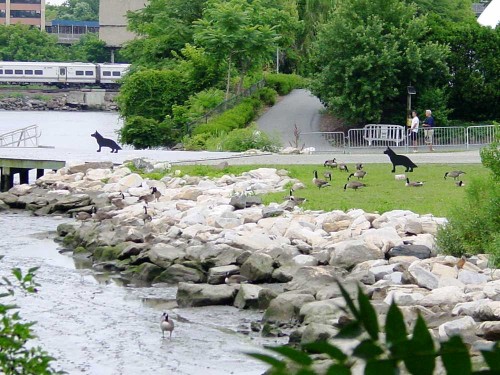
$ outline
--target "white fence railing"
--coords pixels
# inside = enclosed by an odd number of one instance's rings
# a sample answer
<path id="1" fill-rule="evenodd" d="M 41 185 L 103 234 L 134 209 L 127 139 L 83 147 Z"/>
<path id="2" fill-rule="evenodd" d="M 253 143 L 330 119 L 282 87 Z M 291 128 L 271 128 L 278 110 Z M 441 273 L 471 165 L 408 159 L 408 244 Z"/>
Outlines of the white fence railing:
<path id="1" fill-rule="evenodd" d="M 413 142 L 408 138 L 409 128 L 398 125 L 374 124 L 370 124 L 362 128 L 349 130 L 346 135 L 342 132 L 307 132 L 301 133 L 301 140 L 305 147 L 314 147 L 317 152 L 328 152 L 337 149 L 346 149 L 369 148 L 384 147 L 388 146 L 393 147 L 402 147 L 407 148 L 413 146 Z M 459 127 L 433 127 L 432 144 L 433 148 L 444 149 L 467 149 L 471 146 L 478 146 L 492 143 L 495 139 L 497 133 L 500 132 L 500 126 L 496 125 L 480 125 L 482 126 Z M 429 145 L 427 134 L 421 127 L 417 134 L 417 147 L 423 147 Z M 326 142 L 320 142 L 319 139 L 326 140 Z"/>
<path id="2" fill-rule="evenodd" d="M 41 135 L 37 125 L 32 125 L 27 127 L 8 132 L 0 135 L 0 147 L 39 147 L 38 140 Z"/>

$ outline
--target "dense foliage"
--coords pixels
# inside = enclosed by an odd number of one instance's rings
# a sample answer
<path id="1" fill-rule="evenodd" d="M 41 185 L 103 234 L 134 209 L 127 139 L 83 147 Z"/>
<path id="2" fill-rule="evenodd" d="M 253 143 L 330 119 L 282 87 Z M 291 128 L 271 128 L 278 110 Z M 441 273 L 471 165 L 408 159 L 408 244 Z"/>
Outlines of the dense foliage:
<path id="1" fill-rule="evenodd" d="M 46 10 L 47 14 L 46 19 L 50 20 L 55 19 L 90 21 L 99 21 L 99 0 L 67 0 L 61 5 L 46 5 Z"/>
<path id="2" fill-rule="evenodd" d="M 356 304 L 339 282 L 339 284 L 346 306 L 343 310 L 350 316 L 341 327 L 335 339 L 355 339 L 359 342 L 352 350 L 352 354 L 341 347 L 326 341 L 305 344 L 299 350 L 288 346 L 268 347 L 271 351 L 286 359 L 278 359 L 274 356 L 260 353 L 250 353 L 251 356 L 271 365 L 269 375 L 313 375 L 323 373 L 330 374 L 349 375 L 358 371 L 351 371 L 356 362 L 364 363 L 364 375 L 386 375 L 404 373 L 419 375 L 433 375 L 437 367 L 437 359 L 441 360 L 445 373 L 451 375 L 462 374 L 466 375 L 475 374 L 496 373 L 500 371 L 500 344 L 491 343 L 491 348 L 481 350 L 484 366 L 490 370 L 473 371 L 471 357 L 468 347 L 459 336 L 453 336 L 448 341 L 435 344 L 424 319 L 419 314 L 410 336 L 408 335 L 404 315 L 393 301 L 387 313 L 384 330 L 379 325 L 378 314 L 365 293 L 358 287 L 358 296 Z M 326 371 L 315 371 L 318 364 Z"/>
<path id="3" fill-rule="evenodd" d="M 498 141 L 485 148 L 481 152 L 482 163 L 492 171 L 490 177 L 472 180 L 466 188 L 466 198 L 463 203 L 456 208 L 449 217 L 449 223 L 437 233 L 437 244 L 444 253 L 455 255 L 487 253 L 491 256 L 492 263 L 499 267 L 500 262 L 500 145 Z"/>
<path id="4" fill-rule="evenodd" d="M 17 267 L 12 270 L 13 279 L 8 277 L 2 277 L 0 284 L 1 291 L 0 296 L 0 365 L 1 373 L 6 375 L 27 374 L 34 374 L 45 375 L 56 374 L 56 371 L 52 369 L 51 365 L 53 358 L 51 357 L 39 347 L 35 347 L 30 342 L 34 337 L 31 327 L 35 323 L 29 323 L 23 322 L 17 307 L 12 302 L 16 289 L 22 293 L 35 293 L 37 285 L 34 280 L 34 273 L 37 268 L 31 268 L 23 275 L 22 271 Z"/>

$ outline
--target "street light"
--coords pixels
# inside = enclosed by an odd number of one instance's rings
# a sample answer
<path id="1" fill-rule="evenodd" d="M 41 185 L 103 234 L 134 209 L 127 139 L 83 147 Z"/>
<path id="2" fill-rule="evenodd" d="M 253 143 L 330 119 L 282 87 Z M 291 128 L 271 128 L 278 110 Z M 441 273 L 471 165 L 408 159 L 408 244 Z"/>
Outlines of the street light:
<path id="1" fill-rule="evenodd" d="M 411 97 L 412 95 L 416 95 L 416 90 L 414 86 L 407 86 L 407 126 L 411 126 Z"/>

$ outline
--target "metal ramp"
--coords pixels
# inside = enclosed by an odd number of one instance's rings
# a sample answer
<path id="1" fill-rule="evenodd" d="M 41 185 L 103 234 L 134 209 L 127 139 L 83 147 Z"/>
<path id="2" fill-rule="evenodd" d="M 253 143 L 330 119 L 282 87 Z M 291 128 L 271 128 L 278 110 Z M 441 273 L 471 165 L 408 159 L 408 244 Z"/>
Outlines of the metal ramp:
<path id="1" fill-rule="evenodd" d="M 41 130 L 40 132 L 37 125 L 32 125 L 27 127 L 8 132 L 0 135 L 0 147 L 39 147 L 38 141 L 41 134 Z"/>

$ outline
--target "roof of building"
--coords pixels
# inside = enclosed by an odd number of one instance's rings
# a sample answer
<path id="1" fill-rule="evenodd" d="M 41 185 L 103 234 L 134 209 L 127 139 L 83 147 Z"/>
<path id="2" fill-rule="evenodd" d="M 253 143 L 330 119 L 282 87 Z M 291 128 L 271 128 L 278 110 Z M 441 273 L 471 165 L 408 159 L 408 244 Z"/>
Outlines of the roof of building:
<path id="1" fill-rule="evenodd" d="M 484 26 L 489 26 L 493 28 L 496 28 L 500 21 L 500 0 L 492 0 L 486 8 L 478 18 L 478 22 Z"/>
<path id="2" fill-rule="evenodd" d="M 56 19 L 51 21 L 51 22 L 53 26 L 59 25 L 57 26 L 74 26 L 99 27 L 99 22 L 97 21 L 89 21 L 69 20 L 62 20 Z"/>

